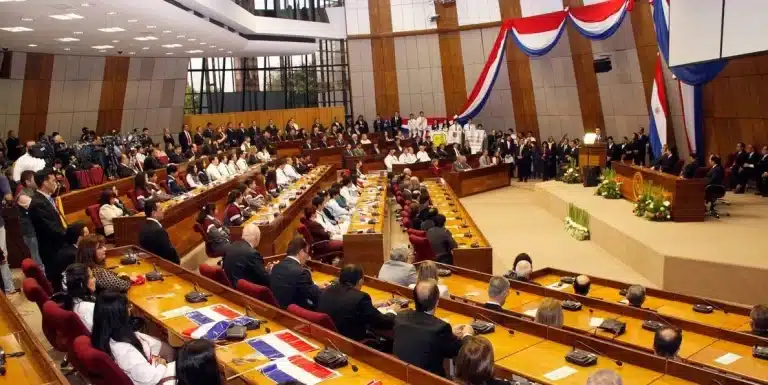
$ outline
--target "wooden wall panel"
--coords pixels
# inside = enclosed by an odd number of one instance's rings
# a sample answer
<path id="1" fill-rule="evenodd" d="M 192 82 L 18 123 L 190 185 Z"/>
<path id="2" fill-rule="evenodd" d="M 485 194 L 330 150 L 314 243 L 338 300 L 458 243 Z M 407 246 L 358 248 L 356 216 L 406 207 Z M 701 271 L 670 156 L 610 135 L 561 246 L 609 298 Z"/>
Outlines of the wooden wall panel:
<path id="1" fill-rule="evenodd" d="M 436 13 L 439 17 L 437 22 L 439 47 L 440 51 L 441 65 L 441 70 L 445 95 L 445 110 L 447 116 L 452 116 L 460 112 L 467 100 L 467 93 L 461 44 L 460 34 L 457 30 L 458 26 L 458 16 L 455 2 L 452 4 L 441 4 L 435 1 L 435 9 Z"/>
<path id="2" fill-rule="evenodd" d="M 369 13 L 371 36 L 378 36 L 371 39 L 372 61 L 373 69 L 376 109 L 376 113 L 385 116 L 392 116 L 395 111 L 399 111 L 399 95 L 397 77 L 394 38 L 390 36 L 380 36 L 384 34 L 392 34 L 391 7 L 390 0 L 369 0 Z"/>
<path id="3" fill-rule="evenodd" d="M 22 142 L 28 140 L 35 140 L 39 133 L 44 133 L 46 130 L 48 107 L 53 69 L 54 55 L 50 54 L 32 53 L 28 53 L 26 62 L 21 102 L 19 126 L 19 137 Z"/>
<path id="4" fill-rule="evenodd" d="M 104 71 L 96 132 L 100 134 L 104 134 L 114 129 L 120 129 L 122 122 L 123 109 L 130 61 L 130 57 L 106 57 Z"/>
<path id="5" fill-rule="evenodd" d="M 581 35 L 570 23 L 566 26 L 569 39 L 570 46 L 582 117 L 585 132 L 593 132 L 595 128 L 605 129 L 605 124 L 596 73 L 594 71 L 592 45 L 590 40 Z M 564 0 L 564 5 L 571 7 L 583 6 L 583 0 Z"/>
<path id="6" fill-rule="evenodd" d="M 256 121 L 259 126 L 263 128 L 267 125 L 269 120 L 272 119 L 274 124 L 282 131 L 288 119 L 294 117 L 299 126 L 305 128 L 310 128 L 315 118 L 319 118 L 321 122 L 324 126 L 328 127 L 332 121 L 333 117 L 337 117 L 339 121 L 343 123 L 344 115 L 344 107 L 319 107 L 317 108 L 310 108 L 275 110 L 253 111 L 213 114 L 184 115 L 184 124 L 188 124 L 193 133 L 196 126 L 204 127 L 210 121 L 214 126 L 221 125 L 225 125 L 231 121 L 235 126 L 239 121 L 249 125 L 251 121 Z"/>
<path id="7" fill-rule="evenodd" d="M 724 156 L 734 151 L 736 143 L 740 142 L 751 143 L 761 147 L 768 144 L 768 55 L 759 55 L 732 59 L 718 77 L 703 87 L 705 154 L 715 153 Z"/>
<path id="8" fill-rule="evenodd" d="M 531 131 L 535 137 L 539 137 L 540 133 L 531 73 L 530 60 L 510 39 L 507 43 L 506 56 L 516 126 L 518 132 L 522 132 Z M 520 0 L 499 0 L 501 15 L 502 19 L 515 18 L 523 17 L 520 5 Z"/>

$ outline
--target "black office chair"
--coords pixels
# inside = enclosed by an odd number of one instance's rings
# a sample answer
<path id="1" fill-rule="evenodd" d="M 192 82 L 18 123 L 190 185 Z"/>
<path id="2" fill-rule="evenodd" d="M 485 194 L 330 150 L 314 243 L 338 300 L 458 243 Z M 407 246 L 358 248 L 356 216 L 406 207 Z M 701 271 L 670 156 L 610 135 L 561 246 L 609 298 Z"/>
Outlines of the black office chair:
<path id="1" fill-rule="evenodd" d="M 716 209 L 716 205 L 719 199 L 721 199 L 725 196 L 726 192 L 725 186 L 721 185 L 713 185 L 715 184 L 706 186 L 705 191 L 705 202 L 710 204 L 707 214 L 708 215 L 716 218 L 720 218 L 720 214 Z M 729 213 L 724 213 L 724 215 L 729 216 Z"/>

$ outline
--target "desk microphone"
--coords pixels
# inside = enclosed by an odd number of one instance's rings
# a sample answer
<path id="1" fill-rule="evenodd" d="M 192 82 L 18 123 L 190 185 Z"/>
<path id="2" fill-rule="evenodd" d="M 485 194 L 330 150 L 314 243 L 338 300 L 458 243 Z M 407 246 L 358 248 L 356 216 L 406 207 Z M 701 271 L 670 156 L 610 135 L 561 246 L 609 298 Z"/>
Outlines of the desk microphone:
<path id="1" fill-rule="evenodd" d="M 581 345 L 597 355 L 605 357 L 605 355 L 593 348 L 587 344 L 579 340 L 575 340 L 576 343 Z M 623 366 L 623 362 L 620 360 L 609 358 L 610 359 L 619 367 Z M 574 345 L 574 350 L 576 350 L 575 346 Z"/>
<path id="2" fill-rule="evenodd" d="M 348 360 L 348 355 L 344 354 L 333 342 L 331 339 L 327 338 L 326 337 L 326 341 L 330 343 L 339 354 L 340 354 Z M 354 364 L 353 364 L 350 362 L 351 369 L 356 373 L 360 369 Z"/>
<path id="3" fill-rule="evenodd" d="M 495 325 L 497 326 L 499 325 L 495 322 L 491 320 L 491 319 L 480 313 L 476 313 L 476 315 Z M 514 335 L 516 333 L 511 328 L 507 328 L 508 332 L 510 335 Z"/>
<path id="4" fill-rule="evenodd" d="M 701 301 L 715 309 L 721 311 L 725 314 L 727 315 L 728 313 L 729 312 L 722 308 L 703 298 L 700 298 Z"/>
<path id="5" fill-rule="evenodd" d="M 572 300 L 570 301 L 565 301 L 563 304 L 563 308 L 566 310 L 577 311 L 581 310 L 583 305 L 580 301 L 577 300 L 577 298 L 570 294 L 565 292 L 560 292 L 565 295 Z M 565 303 L 565 302 L 570 302 L 569 304 Z M 592 311 L 591 308 L 590 311 Z"/>

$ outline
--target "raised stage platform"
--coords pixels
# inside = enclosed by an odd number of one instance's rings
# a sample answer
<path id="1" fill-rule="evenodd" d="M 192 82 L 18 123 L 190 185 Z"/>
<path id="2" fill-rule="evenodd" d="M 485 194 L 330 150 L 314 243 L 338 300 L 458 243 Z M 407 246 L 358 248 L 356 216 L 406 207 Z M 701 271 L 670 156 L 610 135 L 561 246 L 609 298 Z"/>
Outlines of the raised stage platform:
<path id="1" fill-rule="evenodd" d="M 681 223 L 670 222 L 658 223 L 635 217 L 632 213 L 632 203 L 623 199 L 609 200 L 594 195 L 595 188 L 586 188 L 579 184 L 571 185 L 560 182 L 550 181 L 535 184 L 535 203 L 558 218 L 565 218 L 568 202 L 586 210 L 590 215 L 591 242 L 596 244 L 637 271 L 660 288 L 667 290 L 725 300 L 745 304 L 768 303 L 768 291 L 764 288 L 768 279 L 768 199 L 748 193 L 743 195 L 727 194 L 726 199 L 731 202 L 731 206 L 719 205 L 720 219 L 708 218 L 703 222 Z"/>

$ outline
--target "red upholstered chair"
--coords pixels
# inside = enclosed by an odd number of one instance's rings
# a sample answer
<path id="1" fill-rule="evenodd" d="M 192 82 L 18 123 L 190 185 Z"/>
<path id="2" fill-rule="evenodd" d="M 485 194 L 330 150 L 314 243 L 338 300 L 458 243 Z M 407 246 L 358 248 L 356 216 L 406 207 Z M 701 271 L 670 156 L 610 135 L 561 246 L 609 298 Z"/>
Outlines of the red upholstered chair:
<path id="1" fill-rule="evenodd" d="M 96 166 L 98 167 L 93 167 L 88 170 L 89 175 L 90 179 L 91 185 L 99 185 L 105 183 L 104 170 L 100 167 Z"/>
<path id="2" fill-rule="evenodd" d="M 279 306 L 276 299 L 270 289 L 264 286 L 259 285 L 255 284 L 241 278 L 236 284 L 236 289 L 241 292 L 251 297 L 276 307 L 280 307 Z"/>
<path id="3" fill-rule="evenodd" d="M 338 332 L 333 321 L 329 315 L 322 313 L 311 311 L 294 304 L 290 304 L 287 308 L 289 312 L 297 316 L 334 332 Z"/>
<path id="4" fill-rule="evenodd" d="M 97 233 L 104 235 L 104 227 L 101 221 L 99 213 L 100 208 L 99 204 L 95 204 L 89 206 L 85 209 L 86 213 L 90 218 L 96 228 Z"/>
<path id="5" fill-rule="evenodd" d="M 214 266 L 203 263 L 199 266 L 200 274 L 205 277 L 215 281 L 219 283 L 228 287 L 233 287 L 231 283 L 226 274 L 222 268 L 218 266 Z"/>
<path id="6" fill-rule="evenodd" d="M 306 241 L 310 246 L 310 250 L 309 254 L 312 259 L 318 259 L 326 263 L 331 263 L 335 257 L 341 258 L 343 255 L 343 250 L 340 250 L 343 244 L 339 241 L 335 241 L 331 240 L 314 242 L 310 232 L 304 224 L 300 224 L 297 229 L 297 231 Z"/>
<path id="7" fill-rule="evenodd" d="M 193 226 L 193 230 L 201 235 L 205 243 L 205 248 L 208 258 L 216 258 L 221 257 L 225 254 L 222 252 L 217 252 L 213 250 L 208 241 L 207 233 L 200 223 L 195 222 Z"/>
<path id="8" fill-rule="evenodd" d="M 36 280 L 38 285 L 40 286 L 49 297 L 53 294 L 53 289 L 50 283 L 47 279 L 44 273 L 37 263 L 30 258 L 25 258 L 22 262 L 21 266 L 23 273 L 26 278 L 32 278 Z"/>
<path id="9" fill-rule="evenodd" d="M 65 353 L 69 353 L 71 349 L 73 342 L 78 336 L 90 336 L 89 332 L 76 313 L 65 310 L 53 301 L 48 301 L 43 304 L 42 311 L 42 321 L 43 331 L 49 341 L 55 350 Z M 61 366 L 67 366 L 67 360 L 65 359 Z M 75 366 L 79 368 L 79 361 Z"/>
<path id="10" fill-rule="evenodd" d="M 86 170 L 79 170 L 74 172 L 79 185 L 80 189 L 88 188 L 92 185 L 91 180 L 90 173 Z"/>
<path id="11" fill-rule="evenodd" d="M 25 278 L 22 283 L 22 290 L 25 296 L 29 301 L 34 302 L 38 305 L 39 309 L 42 310 L 43 304 L 51 299 L 40 286 L 34 278 Z"/>
<path id="12" fill-rule="evenodd" d="M 415 229 L 408 229 L 407 232 L 410 235 L 414 235 L 418 237 L 425 238 L 426 238 L 426 231 L 419 230 Z"/>
<path id="13" fill-rule="evenodd" d="M 71 354 L 78 363 L 78 369 L 89 381 L 92 385 L 133 385 L 131 380 L 115 362 L 114 360 L 105 353 L 92 347 L 90 338 L 87 336 L 80 336 L 75 339 L 72 345 Z"/>
<path id="14" fill-rule="evenodd" d="M 415 262 L 418 262 L 428 260 L 434 260 L 436 257 L 434 252 L 428 239 L 426 238 L 420 237 L 413 235 L 409 235 L 409 240 L 414 249 L 415 258 Z"/>

